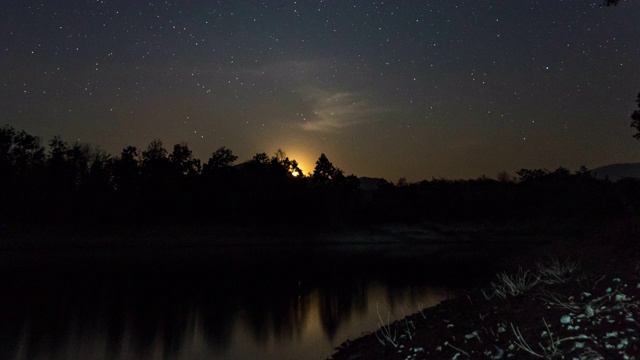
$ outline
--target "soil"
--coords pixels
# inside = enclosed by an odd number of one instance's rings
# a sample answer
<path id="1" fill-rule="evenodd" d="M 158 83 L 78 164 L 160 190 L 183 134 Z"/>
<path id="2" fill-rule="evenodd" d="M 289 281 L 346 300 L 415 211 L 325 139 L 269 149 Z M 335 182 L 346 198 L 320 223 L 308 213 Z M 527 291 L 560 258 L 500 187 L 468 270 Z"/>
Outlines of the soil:
<path id="1" fill-rule="evenodd" d="M 576 240 L 559 242 L 512 259 L 512 271 L 496 275 L 494 281 L 481 288 L 475 289 L 391 324 L 381 321 L 382 327 L 357 339 L 345 341 L 330 358 L 334 360 L 397 359 L 544 359 L 640 359 L 640 258 L 635 238 L 612 239 L 616 234 L 599 233 L 590 240 Z M 501 294 L 509 281 L 522 281 L 524 286 L 512 286 L 512 294 Z"/>

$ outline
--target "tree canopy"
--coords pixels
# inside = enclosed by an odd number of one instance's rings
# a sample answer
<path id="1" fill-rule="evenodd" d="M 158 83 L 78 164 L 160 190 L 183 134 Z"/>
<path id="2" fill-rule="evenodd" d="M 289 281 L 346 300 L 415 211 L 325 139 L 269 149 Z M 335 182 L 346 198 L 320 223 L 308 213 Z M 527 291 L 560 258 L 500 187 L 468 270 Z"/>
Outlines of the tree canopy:
<path id="1" fill-rule="evenodd" d="M 633 135 L 634 138 L 640 140 L 640 110 L 635 110 L 630 116 L 632 120 L 631 123 L 631 127 L 635 128 L 637 133 Z M 637 97 L 636 102 L 638 104 L 638 108 L 640 108 L 640 92 Z"/>
<path id="2" fill-rule="evenodd" d="M 515 178 L 504 172 L 496 180 L 484 177 L 473 180 L 451 180 L 437 179 L 412 183 L 402 178 L 395 184 L 382 180 L 374 187 L 360 188 L 360 178 L 354 175 L 345 176 L 343 171 L 332 163 L 324 153 L 319 156 L 311 176 L 303 177 L 297 163 L 280 149 L 271 156 L 261 152 L 246 162 L 236 165 L 237 156 L 227 147 L 218 148 L 203 167 L 186 143 L 175 144 L 169 154 L 160 140 L 154 140 L 141 152 L 134 146 L 126 146 L 117 157 L 112 157 L 96 146 L 76 142 L 70 145 L 57 135 L 44 147 L 38 137 L 6 126 L 0 128 L 0 205 L 0 224 L 6 228 L 29 228 L 84 227 L 91 230 L 191 224 L 240 228 L 322 229 L 394 221 L 467 221 L 492 219 L 511 220 L 547 217 L 591 216 L 595 219 L 607 214 L 617 214 L 640 208 L 640 182 L 628 181 L 615 183 L 594 178 L 585 167 L 574 173 L 562 167 L 552 171 L 544 169 L 521 169 Z M 631 115 L 640 131 L 640 109 Z"/>

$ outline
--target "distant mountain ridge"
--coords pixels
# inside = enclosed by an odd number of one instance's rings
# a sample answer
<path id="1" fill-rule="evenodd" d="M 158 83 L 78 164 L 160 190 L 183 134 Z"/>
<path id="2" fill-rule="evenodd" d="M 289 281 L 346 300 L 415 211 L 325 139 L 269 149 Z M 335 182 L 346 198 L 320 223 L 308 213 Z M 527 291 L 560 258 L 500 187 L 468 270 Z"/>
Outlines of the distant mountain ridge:
<path id="1" fill-rule="evenodd" d="M 592 169 L 589 170 L 592 175 L 598 179 L 608 179 L 615 182 L 621 179 L 630 178 L 640 179 L 640 163 L 618 163 L 603 166 Z M 377 190 L 379 182 L 384 180 L 383 178 L 373 177 L 359 177 L 360 183 L 360 190 L 369 191 Z"/>
<path id="2" fill-rule="evenodd" d="M 591 172 L 595 177 L 599 179 L 603 179 L 607 178 L 612 181 L 616 181 L 625 178 L 640 178 L 640 163 L 622 163 L 618 164 L 613 164 L 600 167 L 591 170 Z"/>

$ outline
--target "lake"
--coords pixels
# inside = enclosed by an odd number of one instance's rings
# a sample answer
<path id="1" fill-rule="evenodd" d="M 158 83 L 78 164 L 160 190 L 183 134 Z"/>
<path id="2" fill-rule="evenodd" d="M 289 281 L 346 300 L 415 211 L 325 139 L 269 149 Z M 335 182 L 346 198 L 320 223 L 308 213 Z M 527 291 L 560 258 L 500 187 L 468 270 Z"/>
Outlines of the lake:
<path id="1" fill-rule="evenodd" d="M 380 318 L 391 321 L 438 303 L 475 284 L 490 273 L 491 259 L 481 253 L 456 257 L 449 249 L 446 256 L 432 245 L 393 242 L 323 244 L 247 242 L 212 246 L 107 247 L 103 246 L 4 250 L 1 255 L 0 306 L 0 358 L 7 359 L 309 359 L 325 359 L 344 341 L 376 329 Z"/>

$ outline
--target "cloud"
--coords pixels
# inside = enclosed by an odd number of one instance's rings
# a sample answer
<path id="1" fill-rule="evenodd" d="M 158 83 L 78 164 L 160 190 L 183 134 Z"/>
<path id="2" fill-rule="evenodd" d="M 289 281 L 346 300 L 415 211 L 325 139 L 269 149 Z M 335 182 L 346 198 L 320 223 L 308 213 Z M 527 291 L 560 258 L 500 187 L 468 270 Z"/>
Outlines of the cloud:
<path id="1" fill-rule="evenodd" d="M 356 92 L 331 92 L 316 88 L 309 87 L 303 90 L 304 97 L 304 101 L 308 103 L 313 115 L 300 126 L 305 130 L 320 132 L 334 132 L 346 127 L 352 126 L 368 122 L 380 120 L 382 114 L 390 112 L 388 110 L 375 105 L 365 96 Z"/>

